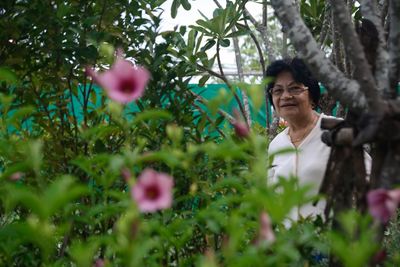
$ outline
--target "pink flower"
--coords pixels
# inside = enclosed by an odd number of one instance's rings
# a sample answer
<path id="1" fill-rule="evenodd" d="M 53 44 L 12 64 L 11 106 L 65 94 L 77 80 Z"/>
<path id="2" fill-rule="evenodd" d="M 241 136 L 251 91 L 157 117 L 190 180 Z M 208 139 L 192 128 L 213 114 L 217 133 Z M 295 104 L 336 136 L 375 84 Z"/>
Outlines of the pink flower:
<path id="1" fill-rule="evenodd" d="M 97 259 L 93 265 L 92 267 L 104 267 L 105 265 L 105 261 L 102 259 Z"/>
<path id="2" fill-rule="evenodd" d="M 387 253 L 385 249 L 382 249 L 380 250 L 374 255 L 372 259 L 372 263 L 375 265 L 377 265 L 384 262 L 387 257 Z"/>
<path id="3" fill-rule="evenodd" d="M 233 123 L 234 130 L 237 137 L 238 136 L 240 138 L 245 138 L 249 136 L 250 130 L 247 124 L 241 117 L 239 112 L 235 109 L 233 112 L 234 114 L 235 120 Z"/>
<path id="4" fill-rule="evenodd" d="M 244 138 L 248 137 L 249 133 L 250 132 L 248 127 L 246 123 L 242 121 L 237 121 L 233 124 L 236 136 L 241 137 L 239 138 Z"/>
<path id="5" fill-rule="evenodd" d="M 172 198 L 173 178 L 170 176 L 164 173 L 157 172 L 151 169 L 145 169 L 138 178 L 136 183 L 133 187 L 131 191 L 133 199 L 136 201 L 140 211 L 143 212 L 153 212 L 171 207 L 172 203 Z"/>
<path id="6" fill-rule="evenodd" d="M 94 81 L 106 90 L 109 97 L 114 100 L 121 103 L 127 103 L 140 98 L 143 94 L 150 76 L 149 72 L 143 67 L 134 66 L 130 61 L 118 57 L 110 69 L 99 74 L 91 68 L 86 68 L 86 73 L 94 79 Z"/>
<path id="7" fill-rule="evenodd" d="M 377 190 L 372 190 L 368 192 L 367 197 L 368 206 L 370 214 L 376 219 L 383 223 L 387 223 L 391 217 L 395 214 L 397 208 L 400 202 L 400 189 L 391 190 L 379 189 L 375 189 Z"/>
<path id="8" fill-rule="evenodd" d="M 23 175 L 23 173 L 21 172 L 17 172 L 13 173 L 13 174 L 9 176 L 9 179 L 13 181 L 17 181 L 21 179 Z"/>
<path id="9" fill-rule="evenodd" d="M 271 221 L 269 216 L 266 212 L 262 212 L 260 215 L 260 225 L 259 236 L 258 241 L 266 241 L 272 243 L 276 240 L 275 235 L 273 231 Z"/>
<path id="10" fill-rule="evenodd" d="M 280 119 L 279 122 L 279 127 L 287 127 L 288 125 L 287 121 L 286 121 L 282 119 Z"/>
<path id="11" fill-rule="evenodd" d="M 123 168 L 121 171 L 121 175 L 127 183 L 128 181 L 129 183 L 129 181 L 131 177 L 131 173 L 129 169 L 127 168 Z"/>

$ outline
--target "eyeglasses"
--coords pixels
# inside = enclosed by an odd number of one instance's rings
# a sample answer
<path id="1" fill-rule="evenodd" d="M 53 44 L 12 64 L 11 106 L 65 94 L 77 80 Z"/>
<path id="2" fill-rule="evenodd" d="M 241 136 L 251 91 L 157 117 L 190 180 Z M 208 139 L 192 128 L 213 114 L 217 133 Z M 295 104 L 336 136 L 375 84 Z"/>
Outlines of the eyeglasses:
<path id="1" fill-rule="evenodd" d="M 287 87 L 287 93 L 292 96 L 295 95 L 299 95 L 305 91 L 308 90 L 308 87 L 300 86 L 290 86 L 292 87 Z M 282 96 L 284 92 L 285 91 L 283 87 L 274 87 L 270 89 L 270 92 L 273 96 L 278 97 Z"/>

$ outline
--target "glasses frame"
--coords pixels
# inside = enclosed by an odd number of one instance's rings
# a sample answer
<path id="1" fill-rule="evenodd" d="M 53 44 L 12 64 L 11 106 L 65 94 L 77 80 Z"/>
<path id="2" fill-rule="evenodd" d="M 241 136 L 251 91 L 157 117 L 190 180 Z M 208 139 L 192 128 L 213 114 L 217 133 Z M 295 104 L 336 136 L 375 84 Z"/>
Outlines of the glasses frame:
<path id="1" fill-rule="evenodd" d="M 275 87 L 273 87 L 269 90 L 270 94 L 274 97 L 280 97 L 284 94 L 285 90 L 290 96 L 294 96 L 302 94 L 304 92 L 309 89 L 308 87 L 303 85 L 304 86 L 295 85 L 297 86 L 291 86 L 284 88 L 286 87 L 278 88 L 283 90 L 281 91 L 283 92 L 274 92 Z M 293 90 L 289 90 L 294 88 L 301 88 L 301 90 L 299 91 L 294 92 Z"/>

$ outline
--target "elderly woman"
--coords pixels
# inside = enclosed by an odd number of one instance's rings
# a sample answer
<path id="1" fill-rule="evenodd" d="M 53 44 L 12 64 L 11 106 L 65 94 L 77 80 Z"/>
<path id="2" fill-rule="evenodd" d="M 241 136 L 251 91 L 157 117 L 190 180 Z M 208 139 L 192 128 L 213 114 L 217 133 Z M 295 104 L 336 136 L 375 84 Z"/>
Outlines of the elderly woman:
<path id="1" fill-rule="evenodd" d="M 274 158 L 269 175 L 275 182 L 279 176 L 286 177 L 294 176 L 298 178 L 298 183 L 300 186 L 311 185 L 310 195 L 317 195 L 318 191 L 323 179 L 331 148 L 321 141 L 321 136 L 322 132 L 320 128 L 321 119 L 328 116 L 323 114 L 319 114 L 314 110 L 318 104 L 320 96 L 320 89 L 317 80 L 313 78 L 311 73 L 301 59 L 295 58 L 294 59 L 278 60 L 272 63 L 267 70 L 267 76 L 273 78 L 268 85 L 268 96 L 277 114 L 287 122 L 288 127 L 274 138 L 270 144 L 269 149 L 269 153 L 273 153 L 283 149 L 292 148 L 297 152 L 289 153 L 277 154 Z M 299 216 L 304 217 L 312 215 L 323 214 L 323 210 L 325 205 L 325 201 L 321 201 L 315 206 L 309 204 L 299 207 L 292 211 L 289 217 L 294 220 L 298 220 Z"/>

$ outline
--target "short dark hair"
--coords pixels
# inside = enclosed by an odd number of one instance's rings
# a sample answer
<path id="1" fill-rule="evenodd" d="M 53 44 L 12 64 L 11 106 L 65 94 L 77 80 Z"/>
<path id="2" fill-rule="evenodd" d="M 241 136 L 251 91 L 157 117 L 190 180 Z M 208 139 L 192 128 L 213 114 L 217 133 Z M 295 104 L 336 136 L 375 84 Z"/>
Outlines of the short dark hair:
<path id="1" fill-rule="evenodd" d="M 304 84 L 308 88 L 312 102 L 317 106 L 320 98 L 320 88 L 317 80 L 312 76 L 311 72 L 306 65 L 301 59 L 294 57 L 296 58 L 288 58 L 281 60 L 277 60 L 271 63 L 266 70 L 266 74 L 267 78 L 272 78 L 267 85 L 267 92 L 270 103 L 273 105 L 271 90 L 275 84 L 275 80 L 278 75 L 283 72 L 290 72 L 296 82 Z"/>

